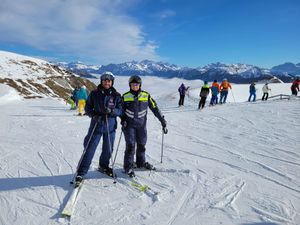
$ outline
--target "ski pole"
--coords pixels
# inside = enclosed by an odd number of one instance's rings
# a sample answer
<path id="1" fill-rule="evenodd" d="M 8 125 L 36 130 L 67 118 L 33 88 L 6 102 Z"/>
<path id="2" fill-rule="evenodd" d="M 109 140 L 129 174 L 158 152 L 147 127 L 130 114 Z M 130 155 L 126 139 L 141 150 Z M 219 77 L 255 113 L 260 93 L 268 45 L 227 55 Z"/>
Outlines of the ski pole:
<path id="1" fill-rule="evenodd" d="M 85 147 L 80 159 L 77 166 L 76 171 L 71 181 L 70 180 L 70 184 L 73 184 L 76 176 L 77 176 L 78 170 L 81 163 L 85 154 L 90 143 L 92 137 L 98 124 L 98 121 L 96 121 L 92 131 L 90 135 L 89 139 L 86 145 L 86 147 Z"/>
<path id="2" fill-rule="evenodd" d="M 230 89 L 234 100 L 234 103 L 236 103 L 234 95 L 232 89 Z"/>
<path id="3" fill-rule="evenodd" d="M 123 132 L 123 131 L 122 129 L 120 136 L 117 147 L 115 155 L 112 166 L 113 169 L 114 167 L 114 166 L 116 159 L 119 147 Z"/>
<path id="4" fill-rule="evenodd" d="M 110 138 L 110 134 L 108 122 L 108 117 L 106 113 L 106 122 L 107 130 L 109 145 L 110 154 L 112 155 L 112 146 Z M 111 157 L 110 156 L 111 160 L 112 166 L 113 179 L 114 179 L 113 183 L 115 184 L 116 182 L 116 178 L 114 172 L 114 163 Z"/>
<path id="5" fill-rule="evenodd" d="M 164 128 L 162 128 L 162 139 L 161 154 L 161 164 L 162 162 L 163 156 L 163 152 L 164 138 L 164 134 L 167 134 L 168 131 L 166 127 Z"/>

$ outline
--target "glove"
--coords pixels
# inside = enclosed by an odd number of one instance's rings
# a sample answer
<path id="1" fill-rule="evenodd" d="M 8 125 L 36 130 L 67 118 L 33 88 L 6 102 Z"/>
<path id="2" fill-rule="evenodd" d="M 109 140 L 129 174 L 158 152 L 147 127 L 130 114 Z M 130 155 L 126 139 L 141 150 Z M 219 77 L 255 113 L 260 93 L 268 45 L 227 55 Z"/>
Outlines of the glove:
<path id="1" fill-rule="evenodd" d="M 167 123 L 165 119 L 163 117 L 163 120 L 161 122 L 162 127 L 165 128 L 167 125 Z"/>
<path id="2" fill-rule="evenodd" d="M 123 132 L 125 130 L 127 126 L 127 123 L 124 119 L 122 122 L 121 120 L 122 130 Z"/>
<path id="3" fill-rule="evenodd" d="M 166 134 L 168 133 L 168 129 L 165 127 L 161 128 L 163 129 L 163 133 Z"/>
<path id="4" fill-rule="evenodd" d="M 101 116 L 99 115 L 94 115 L 92 118 L 93 120 L 99 123 L 101 120 Z"/>
<path id="5" fill-rule="evenodd" d="M 112 108 L 107 108 L 109 107 L 102 109 L 102 111 L 101 112 L 105 115 L 112 115 L 114 112 Z"/>

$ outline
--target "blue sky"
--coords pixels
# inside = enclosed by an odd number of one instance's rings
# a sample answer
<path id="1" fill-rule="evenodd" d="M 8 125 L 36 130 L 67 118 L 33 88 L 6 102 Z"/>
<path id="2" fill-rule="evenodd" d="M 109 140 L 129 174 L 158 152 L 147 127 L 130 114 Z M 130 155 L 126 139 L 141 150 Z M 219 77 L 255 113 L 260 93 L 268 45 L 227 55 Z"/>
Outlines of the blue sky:
<path id="1" fill-rule="evenodd" d="M 147 59 L 172 63 L 182 66 L 196 67 L 220 61 L 226 63 L 246 63 L 268 68 L 286 62 L 300 63 L 300 0 L 197 0 L 193 1 L 183 0 L 53 0 L 46 1 L 34 0 L 1 0 L 0 15 L 0 49 L 58 61 L 73 61 L 78 60 L 91 64 L 104 64 Z"/>

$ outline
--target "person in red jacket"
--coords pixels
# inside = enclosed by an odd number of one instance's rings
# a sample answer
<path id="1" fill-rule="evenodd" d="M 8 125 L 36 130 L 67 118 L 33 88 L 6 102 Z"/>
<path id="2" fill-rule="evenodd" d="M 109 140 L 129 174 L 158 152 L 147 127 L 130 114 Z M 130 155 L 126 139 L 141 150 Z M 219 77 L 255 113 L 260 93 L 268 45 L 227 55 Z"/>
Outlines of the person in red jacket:
<path id="1" fill-rule="evenodd" d="M 300 78 L 298 77 L 292 84 L 291 88 L 292 94 L 293 95 L 297 96 L 299 90 Z"/>

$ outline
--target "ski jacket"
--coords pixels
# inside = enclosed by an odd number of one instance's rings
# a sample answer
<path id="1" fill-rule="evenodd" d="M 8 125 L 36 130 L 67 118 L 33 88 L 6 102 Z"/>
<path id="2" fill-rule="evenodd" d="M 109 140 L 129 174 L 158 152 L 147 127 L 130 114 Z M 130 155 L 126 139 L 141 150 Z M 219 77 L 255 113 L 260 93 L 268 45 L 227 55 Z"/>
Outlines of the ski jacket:
<path id="1" fill-rule="evenodd" d="M 212 95 L 218 95 L 220 91 L 220 86 L 217 82 L 213 82 L 212 87 L 211 85 L 211 89 Z"/>
<path id="2" fill-rule="evenodd" d="M 85 110 L 86 114 L 90 117 L 93 118 L 93 116 L 97 115 L 101 117 L 99 124 L 102 130 L 102 132 L 107 132 L 106 115 L 108 120 L 109 130 L 110 132 L 114 131 L 117 127 L 117 122 L 116 118 L 117 116 L 121 117 L 123 113 L 122 101 L 121 96 L 116 90 L 114 87 L 110 87 L 112 88 L 105 90 L 100 84 L 95 91 L 94 89 L 89 96 L 86 103 Z M 112 113 L 107 115 L 103 113 L 105 108 L 109 108 L 112 109 Z M 95 122 L 92 118 L 91 123 L 91 125 L 95 123 Z"/>
<path id="3" fill-rule="evenodd" d="M 179 91 L 180 95 L 185 95 L 185 94 L 188 89 L 189 88 L 186 88 L 184 84 L 180 84 L 182 85 L 178 88 L 178 93 Z"/>
<path id="4" fill-rule="evenodd" d="M 292 83 L 291 90 L 298 90 L 299 92 L 299 87 L 300 81 L 298 80 L 296 80 Z"/>
<path id="5" fill-rule="evenodd" d="M 153 113 L 159 120 L 162 124 L 165 121 L 156 103 L 152 98 L 148 92 L 141 90 L 140 90 L 135 95 L 133 91 L 129 91 L 123 94 L 122 98 L 123 102 L 124 117 L 121 119 L 126 121 L 127 122 L 127 126 L 129 126 L 137 128 L 141 127 L 146 126 L 148 107 L 150 108 Z"/>
<path id="6" fill-rule="evenodd" d="M 231 84 L 227 81 L 226 80 L 222 82 L 220 86 L 221 91 L 228 91 L 228 88 L 232 89 L 232 88 Z"/>
<path id="7" fill-rule="evenodd" d="M 200 97 L 207 97 L 209 95 L 210 89 L 208 84 L 206 84 L 202 86 L 200 93 Z"/>
<path id="8" fill-rule="evenodd" d="M 81 88 L 77 93 L 77 99 L 80 100 L 87 100 L 88 97 L 87 92 L 85 88 Z"/>
<path id="9" fill-rule="evenodd" d="M 269 89 L 270 91 L 271 89 L 270 90 L 267 84 L 265 84 L 262 89 L 263 93 L 268 93 Z"/>
<path id="10" fill-rule="evenodd" d="M 255 84 L 251 84 L 249 87 L 249 92 L 252 93 L 256 93 L 256 91 Z"/>

